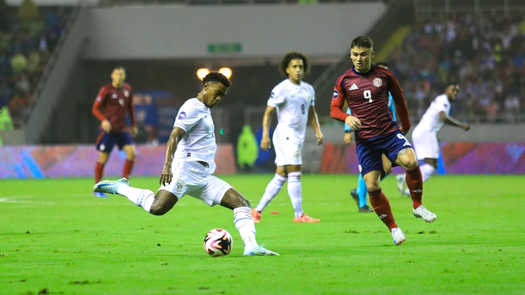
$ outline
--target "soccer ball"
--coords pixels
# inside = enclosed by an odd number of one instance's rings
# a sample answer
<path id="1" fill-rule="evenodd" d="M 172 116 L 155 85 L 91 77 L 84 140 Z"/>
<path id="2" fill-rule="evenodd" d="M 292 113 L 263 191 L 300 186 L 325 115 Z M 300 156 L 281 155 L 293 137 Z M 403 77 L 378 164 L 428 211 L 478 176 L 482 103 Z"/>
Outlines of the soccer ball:
<path id="1" fill-rule="evenodd" d="M 228 255 L 231 251 L 232 246 L 233 244 L 233 240 L 229 232 L 223 229 L 213 229 L 206 234 L 203 245 L 205 250 L 209 255 L 213 257 L 224 256 Z"/>

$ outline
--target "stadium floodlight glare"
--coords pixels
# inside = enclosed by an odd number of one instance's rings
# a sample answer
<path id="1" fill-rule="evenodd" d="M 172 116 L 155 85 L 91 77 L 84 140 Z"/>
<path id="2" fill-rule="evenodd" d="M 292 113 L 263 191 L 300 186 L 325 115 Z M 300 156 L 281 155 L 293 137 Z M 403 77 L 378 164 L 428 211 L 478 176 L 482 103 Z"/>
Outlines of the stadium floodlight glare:
<path id="1" fill-rule="evenodd" d="M 206 75 L 210 72 L 210 70 L 206 68 L 201 68 L 199 69 L 198 69 L 196 73 L 199 79 L 202 81 Z"/>
<path id="2" fill-rule="evenodd" d="M 230 78 L 232 74 L 232 70 L 230 68 L 226 67 L 223 67 L 219 69 L 219 73 L 223 74 L 225 76 L 229 79 Z"/>

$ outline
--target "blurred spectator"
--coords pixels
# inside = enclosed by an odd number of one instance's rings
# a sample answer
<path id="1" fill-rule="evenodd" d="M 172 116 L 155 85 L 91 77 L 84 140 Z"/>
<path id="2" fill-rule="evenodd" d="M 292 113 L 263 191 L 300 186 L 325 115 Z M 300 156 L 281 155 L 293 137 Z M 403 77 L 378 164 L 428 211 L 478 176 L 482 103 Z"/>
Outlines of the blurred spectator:
<path id="1" fill-rule="evenodd" d="M 391 53 L 388 60 L 405 91 L 411 115 L 420 118 L 421 110 L 426 108 L 430 101 L 448 81 L 457 81 L 461 84 L 458 102 L 454 107 L 455 116 L 473 121 L 494 122 L 506 122 L 524 119 L 525 91 L 525 17 L 523 12 L 515 12 L 510 17 L 502 13 L 490 12 L 481 14 L 460 13 L 448 15 L 429 15 L 427 20 L 416 23 L 412 30 L 402 43 L 401 47 Z"/>
<path id="2" fill-rule="evenodd" d="M 30 102 L 33 91 L 41 75 L 45 69 L 51 53 L 63 31 L 63 27 L 67 18 L 67 9 L 63 7 L 43 9 L 45 17 L 40 17 L 41 12 L 32 0 L 24 0 L 18 8 L 19 17 L 9 18 L 9 7 L 5 4 L 4 0 L 0 0 L 0 105 L 5 105 L 9 108 L 14 127 L 18 128 L 24 125 L 24 118 L 27 112 L 26 108 Z M 11 28 L 12 30 L 3 31 L 4 28 Z M 3 22 L 7 22 L 7 26 L 3 26 Z"/>
<path id="3" fill-rule="evenodd" d="M 18 12 L 19 16 L 22 21 L 30 21 L 38 19 L 39 15 L 39 10 L 36 4 L 31 0 L 23 0 L 18 9 Z"/>

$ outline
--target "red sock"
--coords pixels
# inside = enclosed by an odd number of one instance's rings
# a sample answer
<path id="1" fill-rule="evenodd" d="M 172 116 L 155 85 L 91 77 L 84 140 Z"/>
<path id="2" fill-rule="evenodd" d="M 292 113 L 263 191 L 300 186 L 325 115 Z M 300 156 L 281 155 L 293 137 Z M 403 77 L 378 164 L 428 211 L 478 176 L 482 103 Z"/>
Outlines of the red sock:
<path id="1" fill-rule="evenodd" d="M 418 208 L 422 203 L 423 182 L 420 168 L 419 166 L 411 170 L 406 170 L 406 182 L 409 189 L 413 204 L 414 209 Z"/>
<path id="2" fill-rule="evenodd" d="M 134 163 L 134 161 L 126 160 L 124 165 L 123 168 L 122 177 L 129 179 L 129 174 L 130 176 Z"/>
<path id="3" fill-rule="evenodd" d="M 97 183 L 102 179 L 104 167 L 105 164 L 100 164 L 102 163 L 97 162 L 95 168 L 95 183 Z"/>
<path id="4" fill-rule="evenodd" d="M 383 194 L 381 189 L 373 192 L 369 192 L 370 202 L 373 207 L 375 212 L 387 227 L 391 230 L 394 228 L 398 227 L 394 219 L 389 202 L 385 195 Z"/>

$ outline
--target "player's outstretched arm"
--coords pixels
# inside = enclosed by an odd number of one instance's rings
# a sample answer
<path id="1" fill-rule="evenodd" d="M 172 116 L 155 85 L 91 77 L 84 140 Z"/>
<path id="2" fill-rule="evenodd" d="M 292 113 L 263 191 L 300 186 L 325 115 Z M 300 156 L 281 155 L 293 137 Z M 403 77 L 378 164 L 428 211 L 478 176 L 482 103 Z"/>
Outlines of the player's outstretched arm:
<path id="1" fill-rule="evenodd" d="M 313 128 L 316 134 L 317 140 L 317 145 L 319 145 L 323 143 L 324 136 L 323 135 L 321 131 L 317 113 L 316 114 L 315 107 L 312 105 L 309 110 L 309 121 Z"/>
<path id="2" fill-rule="evenodd" d="M 264 151 L 268 151 L 269 148 L 271 148 L 271 143 L 269 137 L 269 130 L 271 123 L 271 118 L 276 109 L 276 108 L 271 106 L 267 106 L 263 118 L 262 127 L 263 125 L 263 132 L 260 146 Z"/>
<path id="3" fill-rule="evenodd" d="M 464 131 L 468 131 L 470 128 L 471 127 L 467 124 L 464 124 L 459 121 L 456 119 L 447 115 L 446 112 L 442 111 L 439 114 L 440 118 L 443 122 L 460 128 L 464 130 Z"/>
<path id="4" fill-rule="evenodd" d="M 173 175 L 172 176 L 171 167 L 172 163 L 175 152 L 180 141 L 184 136 L 186 132 L 182 129 L 178 127 L 174 127 L 171 133 L 168 141 L 166 145 L 165 160 L 160 179 L 159 184 L 164 185 L 171 183 Z"/>

